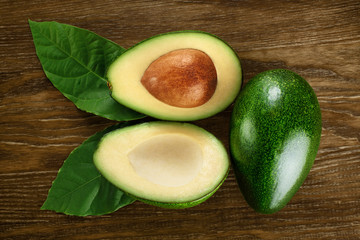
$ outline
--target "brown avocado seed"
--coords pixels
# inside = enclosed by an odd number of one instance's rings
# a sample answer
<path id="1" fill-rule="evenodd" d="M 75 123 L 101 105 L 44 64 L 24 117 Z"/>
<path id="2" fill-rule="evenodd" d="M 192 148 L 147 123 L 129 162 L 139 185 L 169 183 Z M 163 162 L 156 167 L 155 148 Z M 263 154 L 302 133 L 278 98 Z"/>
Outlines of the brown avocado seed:
<path id="1" fill-rule="evenodd" d="M 207 54 L 199 50 L 191 49 L 178 49 L 170 52 L 161 56 L 151 63 L 142 76 L 141 82 L 150 94 L 159 100 L 169 105 L 177 107 L 188 108 L 196 107 L 204 104 L 211 98 L 215 91 L 217 84 L 217 73 L 213 62 Z"/>

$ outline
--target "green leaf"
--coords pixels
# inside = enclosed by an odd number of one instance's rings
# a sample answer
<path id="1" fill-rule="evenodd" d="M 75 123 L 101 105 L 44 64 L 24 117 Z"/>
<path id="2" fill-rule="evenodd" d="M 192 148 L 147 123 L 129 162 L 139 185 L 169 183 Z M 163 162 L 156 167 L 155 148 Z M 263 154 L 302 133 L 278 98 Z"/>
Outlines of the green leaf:
<path id="1" fill-rule="evenodd" d="M 97 170 L 93 162 L 93 155 L 101 138 L 107 133 L 116 129 L 131 125 L 125 122 L 120 124 L 110 127 L 92 136 L 85 141 L 71 153 L 65 161 L 52 185 L 49 191 L 48 196 L 41 209 L 52 210 L 70 215 L 84 216 L 91 215 L 101 215 L 113 212 L 122 207 L 130 204 L 135 201 L 105 179 Z"/>
<path id="2" fill-rule="evenodd" d="M 124 121 L 138 119 L 144 117 L 144 115 L 134 111 L 116 102 L 111 96 L 107 86 L 106 73 L 107 69 L 112 62 L 126 50 L 111 41 L 104 38 L 90 31 L 72 26 L 55 22 L 36 22 L 29 20 L 30 27 L 37 54 L 46 75 L 56 88 L 66 97 L 73 102 L 80 109 L 106 118 L 111 120 Z"/>

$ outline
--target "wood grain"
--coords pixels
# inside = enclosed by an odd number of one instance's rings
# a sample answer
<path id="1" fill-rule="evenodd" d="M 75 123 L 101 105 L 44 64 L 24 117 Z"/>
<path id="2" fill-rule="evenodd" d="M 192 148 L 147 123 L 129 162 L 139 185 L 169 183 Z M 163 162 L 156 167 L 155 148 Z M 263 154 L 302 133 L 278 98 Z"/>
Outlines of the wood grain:
<path id="1" fill-rule="evenodd" d="M 284 1 L 185 1 L 110 1 L 8 1 L 0 0 L 0 159 L 0 239 L 360 239 L 360 18 L 360 2 L 356 0 Z M 252 77 L 264 70 L 282 68 L 293 70 L 303 76 L 315 90 L 321 106 L 323 121 L 322 139 L 315 163 L 306 181 L 287 206 L 279 212 L 271 215 L 264 215 L 254 212 L 245 202 L 237 186 L 233 171 L 218 192 L 206 202 L 193 208 L 182 210 L 167 210 L 136 202 L 112 214 L 96 217 L 76 217 L 39 210 L 56 175 L 64 160 L 73 149 L 94 133 L 115 123 L 105 119 L 80 111 L 60 93 L 56 90 L 45 76 L 36 55 L 27 19 L 38 21 L 55 21 L 74 25 L 91 30 L 127 48 L 148 37 L 168 31 L 191 29 L 203 30 L 217 35 L 227 41 L 237 52 L 242 61 L 245 83 Z M 228 147 L 228 126 L 232 106 L 212 118 L 194 122 L 213 133 Z"/>

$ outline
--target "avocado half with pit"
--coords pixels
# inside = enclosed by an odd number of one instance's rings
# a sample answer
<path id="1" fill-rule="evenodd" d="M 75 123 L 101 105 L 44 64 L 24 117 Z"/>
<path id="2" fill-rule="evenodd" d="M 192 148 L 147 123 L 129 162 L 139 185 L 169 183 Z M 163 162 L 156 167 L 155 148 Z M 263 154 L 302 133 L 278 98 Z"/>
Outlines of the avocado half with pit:
<path id="1" fill-rule="evenodd" d="M 227 152 L 221 142 L 213 135 L 200 127 L 187 123 L 167 122 L 149 122 L 118 129 L 109 133 L 102 138 L 94 155 L 94 164 L 104 177 L 117 187 L 134 198 L 152 205 L 168 208 L 185 208 L 197 205 L 209 198 L 221 185 L 228 174 L 230 162 Z"/>
<path id="2" fill-rule="evenodd" d="M 152 37 L 141 42 L 129 49 L 116 59 L 108 69 L 107 76 L 112 96 L 116 101 L 132 109 L 150 116 L 164 120 L 191 121 L 209 117 L 223 110 L 233 102 L 241 88 L 242 78 L 242 71 L 238 56 L 229 45 L 217 37 L 204 32 L 194 31 L 183 31 L 181 32 L 171 32 Z"/>

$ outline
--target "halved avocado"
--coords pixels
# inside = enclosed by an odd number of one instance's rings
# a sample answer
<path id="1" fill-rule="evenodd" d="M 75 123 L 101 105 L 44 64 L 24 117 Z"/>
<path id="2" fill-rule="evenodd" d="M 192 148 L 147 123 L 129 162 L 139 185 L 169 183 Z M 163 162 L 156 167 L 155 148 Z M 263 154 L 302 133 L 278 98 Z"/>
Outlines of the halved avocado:
<path id="1" fill-rule="evenodd" d="M 99 144 L 94 156 L 95 165 L 102 175 L 112 183 L 123 191 L 137 199 L 152 205 L 168 208 L 185 208 L 197 205 L 209 198 L 220 186 L 225 179 L 229 169 L 229 160 L 227 152 L 222 144 L 215 136 L 203 129 L 192 124 L 171 122 L 148 122 L 119 129 L 105 135 Z"/>
<path id="2" fill-rule="evenodd" d="M 191 121 L 209 117 L 223 110 L 232 103 L 241 88 L 242 78 L 242 71 L 238 56 L 229 45 L 217 37 L 204 32 L 194 31 L 184 31 L 180 32 L 171 32 L 155 36 L 139 43 L 126 51 L 109 67 L 107 75 L 113 98 L 120 103 L 134 110 L 156 118 L 166 120 Z"/>

